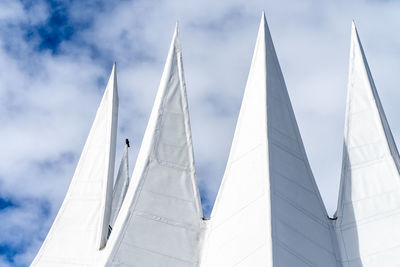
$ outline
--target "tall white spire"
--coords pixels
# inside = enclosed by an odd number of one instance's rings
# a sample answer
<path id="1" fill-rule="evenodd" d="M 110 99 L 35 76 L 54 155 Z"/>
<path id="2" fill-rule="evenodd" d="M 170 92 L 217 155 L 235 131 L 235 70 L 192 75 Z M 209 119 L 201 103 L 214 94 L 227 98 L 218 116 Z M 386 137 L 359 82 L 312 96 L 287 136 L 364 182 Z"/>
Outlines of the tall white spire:
<path id="1" fill-rule="evenodd" d="M 203 264 L 208 267 L 243 266 L 272 266 L 276 267 L 299 266 L 338 266 L 337 244 L 335 236 L 310 169 L 284 81 L 266 21 L 263 12 L 249 75 L 230 153 L 225 173 L 211 217 L 211 221 L 207 233 Z"/>
<path id="2" fill-rule="evenodd" d="M 395 266 L 399 264 L 400 246 L 400 195 L 399 156 L 374 83 L 354 22 L 352 26 L 347 103 L 346 111 L 342 173 L 337 214 L 338 218 L 335 224 L 343 258 L 343 265 L 351 267 L 356 266 Z"/>
<path id="3" fill-rule="evenodd" d="M 110 216 L 115 157 L 115 149 L 118 109 L 118 100 L 115 63 L 112 72 L 87 140 L 84 147 L 79 161 L 66 196 L 57 216 L 41 248 L 31 266 L 79 266 L 92 264 L 97 256 L 98 250 L 105 246 L 107 238 Z"/>
<path id="4" fill-rule="evenodd" d="M 198 266 L 201 241 L 202 217 L 202 212 L 195 172 L 191 134 L 180 44 L 178 37 L 178 28 L 176 27 L 156 98 L 134 170 L 131 183 L 110 237 L 102 261 L 96 266 L 158 266 L 169 267 Z"/>

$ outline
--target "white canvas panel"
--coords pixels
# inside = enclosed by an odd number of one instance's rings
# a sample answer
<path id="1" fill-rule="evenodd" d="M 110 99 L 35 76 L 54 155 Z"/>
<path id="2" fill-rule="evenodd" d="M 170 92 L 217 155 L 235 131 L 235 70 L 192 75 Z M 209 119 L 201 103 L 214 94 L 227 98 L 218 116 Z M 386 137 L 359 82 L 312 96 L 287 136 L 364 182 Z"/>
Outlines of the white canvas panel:
<path id="1" fill-rule="evenodd" d="M 115 157 L 115 149 L 118 109 L 118 100 L 115 64 L 87 140 L 84 147 L 65 199 L 49 232 L 41 248 L 31 266 L 87 266 L 94 263 L 100 249 L 104 247 L 106 243 L 111 210 L 111 204 Z"/>
<path id="2" fill-rule="evenodd" d="M 268 140 L 268 155 L 271 207 L 271 217 L 273 249 L 273 260 L 274 266 L 280 266 L 289 267 L 287 261 L 279 251 L 282 247 L 292 255 L 313 266 L 338 266 L 339 254 L 337 241 L 312 173 L 302 141 L 281 70 L 268 27 L 265 27 L 266 64 L 267 78 L 266 88 L 267 92 L 267 118 Z"/>
<path id="3" fill-rule="evenodd" d="M 340 245 L 343 264 L 350 267 L 361 266 L 371 267 L 386 266 L 398 266 L 399 262 L 400 248 L 400 182 L 398 168 L 399 156 L 371 75 L 354 23 L 352 29 L 348 90 L 345 125 L 343 161 L 341 184 L 337 213 L 338 217 L 335 226 Z"/>
<path id="4" fill-rule="evenodd" d="M 273 266 L 285 267 L 300 266 L 340 266 L 340 261 L 336 236 L 328 219 L 327 214 L 310 169 L 290 102 L 269 31 L 263 13 L 252 62 L 227 166 L 207 230 L 202 266 L 214 267 L 237 266 Z"/>
<path id="5" fill-rule="evenodd" d="M 195 171 L 189 117 L 183 70 L 181 50 L 176 27 L 157 95 L 141 147 L 133 174 L 131 183 L 108 243 L 101 258 L 96 266 L 163 266 L 168 267 L 185 266 L 199 266 L 200 249 L 202 240 L 204 224 Z"/>
<path id="6" fill-rule="evenodd" d="M 267 212 L 261 212 L 268 208 L 267 204 L 269 201 L 267 194 L 264 194 L 247 205 L 246 207 L 239 210 L 232 216 L 228 219 L 218 224 L 211 223 L 206 242 L 204 263 L 200 266 L 235 266 L 243 262 L 253 262 L 257 266 L 269 266 L 272 256 L 270 243 L 266 242 L 269 232 L 267 226 L 268 222 Z M 262 255 L 255 253 L 259 250 L 263 251 Z M 259 265 L 261 264 L 268 263 L 267 265 Z"/>
<path id="7" fill-rule="evenodd" d="M 263 266 L 272 266 L 271 225 L 268 212 L 270 208 L 268 172 L 266 112 L 266 77 L 264 24 L 262 20 L 259 32 L 247 83 L 230 153 L 225 173 L 211 216 L 210 225 L 208 229 L 203 262 L 207 266 L 235 266 L 245 261 L 253 262 L 254 266 L 262 266 L 259 264 L 267 264 Z M 256 253 L 258 248 L 264 252 L 260 255 Z"/>

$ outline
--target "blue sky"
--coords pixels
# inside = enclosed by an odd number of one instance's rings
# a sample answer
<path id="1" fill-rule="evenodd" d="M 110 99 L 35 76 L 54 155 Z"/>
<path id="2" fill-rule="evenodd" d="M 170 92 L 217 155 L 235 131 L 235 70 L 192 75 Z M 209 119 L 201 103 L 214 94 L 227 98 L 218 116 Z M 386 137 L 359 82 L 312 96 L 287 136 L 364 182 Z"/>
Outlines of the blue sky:
<path id="1" fill-rule="evenodd" d="M 396 141 L 400 142 L 399 90 L 400 54 L 400 16 L 400 4 L 396 1 L 326 1 L 312 0 L 252 1 L 238 0 L 168 1 L 128 0 L 110 1 L 2 0 L 0 4 L 0 217 L 3 226 L 0 235 L 0 266 L 27 266 L 36 254 L 61 204 L 92 122 L 113 62 L 117 60 L 120 103 L 117 161 L 120 157 L 125 138 L 131 139 L 130 164 L 132 169 L 150 112 L 161 75 L 175 21 L 179 19 L 185 72 L 192 127 L 197 172 L 205 213 L 209 215 L 224 170 L 254 47 L 261 10 L 265 11 L 311 166 L 329 213 L 335 212 L 340 175 L 351 19 L 355 19 L 377 87 Z"/>

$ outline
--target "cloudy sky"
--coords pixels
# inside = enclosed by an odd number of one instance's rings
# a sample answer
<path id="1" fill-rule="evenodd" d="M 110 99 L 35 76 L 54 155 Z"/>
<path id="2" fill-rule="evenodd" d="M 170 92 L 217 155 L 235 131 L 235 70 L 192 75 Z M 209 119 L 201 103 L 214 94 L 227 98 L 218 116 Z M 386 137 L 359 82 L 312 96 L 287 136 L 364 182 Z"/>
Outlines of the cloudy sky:
<path id="1" fill-rule="evenodd" d="M 351 19 L 355 20 L 383 104 L 396 141 L 400 143 L 399 89 L 400 57 L 400 3 L 396 1 L 340 0 L 336 1 L 304 0 L 259 1 L 255 0 L 204 0 L 200 1 L 102 0 L 83 1 L 73 0 L 1 0 L 0 6 L 0 266 L 28 266 L 47 233 L 64 197 L 104 89 L 113 61 L 117 61 L 120 105 L 117 161 L 121 155 L 124 139 L 129 138 L 133 146 L 130 152 L 130 162 L 132 170 L 151 109 L 161 75 L 176 19 L 180 20 L 180 31 L 198 177 L 205 214 L 210 213 L 224 170 L 254 47 L 261 11 L 265 10 L 275 45 L 312 169 L 329 213 L 335 212 L 340 174 L 342 150 L 345 96 L 347 79 Z"/>

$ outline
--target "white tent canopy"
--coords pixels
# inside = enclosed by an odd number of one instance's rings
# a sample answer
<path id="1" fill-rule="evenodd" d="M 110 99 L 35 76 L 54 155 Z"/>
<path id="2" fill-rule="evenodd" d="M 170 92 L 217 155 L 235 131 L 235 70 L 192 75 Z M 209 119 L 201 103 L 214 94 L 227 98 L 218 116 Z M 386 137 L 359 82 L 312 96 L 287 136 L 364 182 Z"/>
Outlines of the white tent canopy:
<path id="1" fill-rule="evenodd" d="M 106 245 L 111 209 L 112 193 L 114 170 L 116 137 L 118 110 L 118 100 L 116 76 L 116 68 L 114 64 L 107 86 L 85 145 L 64 201 L 48 234 L 31 266 L 87 266 L 93 264 L 97 257 L 98 251 Z"/>
<path id="2" fill-rule="evenodd" d="M 204 221 L 196 177 L 181 49 L 176 26 L 156 97 L 131 179 L 128 174 L 128 146 L 125 147 L 116 181 L 113 187 L 118 106 L 118 100 L 115 65 L 63 204 L 32 266 L 52 266 L 205 267 L 288 267 L 313 266 L 322 267 L 397 266 L 400 261 L 400 158 L 380 101 L 354 23 L 352 29 L 350 63 L 341 184 L 336 221 L 329 219 L 310 167 L 266 20 L 263 12 L 244 95 L 228 161 L 221 186 L 210 219 Z M 108 227 L 113 228 L 108 240 Z"/>

